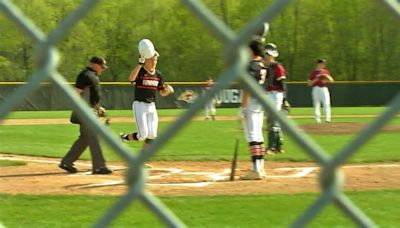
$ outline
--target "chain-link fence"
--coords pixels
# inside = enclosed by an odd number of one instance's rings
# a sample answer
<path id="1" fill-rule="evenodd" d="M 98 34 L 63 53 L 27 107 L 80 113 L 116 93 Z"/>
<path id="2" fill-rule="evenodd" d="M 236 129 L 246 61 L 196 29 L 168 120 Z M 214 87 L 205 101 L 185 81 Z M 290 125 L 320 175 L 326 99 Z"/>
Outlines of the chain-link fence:
<path id="1" fill-rule="evenodd" d="M 1 12 L 14 21 L 35 43 L 35 59 L 39 70 L 31 75 L 27 84 L 18 88 L 14 93 L 10 94 L 0 106 L 0 120 L 13 110 L 13 107 L 22 102 L 30 94 L 39 89 L 41 82 L 49 80 L 67 97 L 73 107 L 90 127 L 95 131 L 127 162 L 129 167 L 126 177 L 126 182 L 130 190 L 117 201 L 95 225 L 97 227 L 105 227 L 113 221 L 121 212 L 125 208 L 135 200 L 139 200 L 145 205 L 166 225 L 172 227 L 182 227 L 186 226 L 172 212 L 157 199 L 145 190 L 146 174 L 143 164 L 152 156 L 169 140 L 210 100 L 221 90 L 228 87 L 234 81 L 240 80 L 244 87 L 250 90 L 253 96 L 257 98 L 269 115 L 277 119 L 285 130 L 292 138 L 298 144 L 316 161 L 321 165 L 320 183 L 323 191 L 316 201 L 293 223 L 293 227 L 302 227 L 317 216 L 321 209 L 332 202 L 339 208 L 359 226 L 368 227 L 374 226 L 374 222 L 360 210 L 342 191 L 343 176 L 337 167 L 342 164 L 386 124 L 400 110 L 400 93 L 391 101 L 386 111 L 334 157 L 329 156 L 326 152 L 307 135 L 303 134 L 293 121 L 276 111 L 273 104 L 266 96 L 262 89 L 246 72 L 246 66 L 248 62 L 247 45 L 253 33 L 265 22 L 269 22 L 292 1 L 288 0 L 277 0 L 262 12 L 260 16 L 246 26 L 240 33 L 236 34 L 218 18 L 199 0 L 182 0 L 183 4 L 225 45 L 224 53 L 225 71 L 220 75 L 215 87 L 206 93 L 184 113 L 161 135 L 154 142 L 145 152 L 135 156 L 121 143 L 117 137 L 113 134 L 91 114 L 90 108 L 84 103 L 66 82 L 62 75 L 57 71 L 59 55 L 55 47 L 66 35 L 69 30 L 97 4 L 99 0 L 86 0 L 73 12 L 64 19 L 56 28 L 46 35 L 9 0 L 0 0 Z M 400 19 L 400 0 L 381 0 L 389 6 Z"/>

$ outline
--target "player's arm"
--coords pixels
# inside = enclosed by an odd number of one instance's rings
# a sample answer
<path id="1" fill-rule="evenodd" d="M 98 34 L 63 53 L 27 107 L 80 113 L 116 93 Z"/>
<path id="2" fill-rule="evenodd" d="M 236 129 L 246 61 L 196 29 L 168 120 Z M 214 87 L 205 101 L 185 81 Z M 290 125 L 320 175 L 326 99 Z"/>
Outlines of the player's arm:
<path id="1" fill-rule="evenodd" d="M 242 97 L 241 106 L 242 109 L 246 109 L 247 108 L 250 95 L 249 91 L 247 89 L 243 89 L 243 93 Z"/>
<path id="2" fill-rule="evenodd" d="M 142 66 L 141 64 L 138 64 L 131 72 L 128 78 L 128 81 L 132 83 L 135 81 Z"/>
<path id="3" fill-rule="evenodd" d="M 312 86 L 320 79 L 317 78 L 315 78 L 311 80 L 309 79 L 307 82 L 308 86 Z"/>
<path id="4" fill-rule="evenodd" d="M 327 82 L 333 82 L 334 81 L 330 74 L 320 74 L 319 77 L 323 79 L 321 80 L 325 80 Z"/>
<path id="5" fill-rule="evenodd" d="M 84 90 L 76 87 L 74 88 L 78 95 L 81 95 L 83 91 Z"/>
<path id="6" fill-rule="evenodd" d="M 139 57 L 138 62 L 138 63 L 135 67 L 131 72 L 128 78 L 128 81 L 131 83 L 133 83 L 136 79 L 140 70 L 142 67 L 145 61 L 146 60 L 142 57 Z"/>
<path id="7" fill-rule="evenodd" d="M 280 81 L 282 86 L 283 94 L 283 99 L 287 99 L 288 91 L 287 87 L 286 78 L 282 78 Z"/>
<path id="8" fill-rule="evenodd" d="M 159 72 L 160 76 L 159 84 L 158 85 L 158 89 L 161 96 L 167 96 L 171 94 L 172 93 L 174 93 L 174 90 L 172 86 L 165 82 L 164 82 L 161 72 Z"/>
<path id="9" fill-rule="evenodd" d="M 160 90 L 160 95 L 163 96 L 167 96 L 171 94 L 172 93 L 174 93 L 174 90 L 172 86 L 167 83 L 164 83 L 164 88 Z"/>

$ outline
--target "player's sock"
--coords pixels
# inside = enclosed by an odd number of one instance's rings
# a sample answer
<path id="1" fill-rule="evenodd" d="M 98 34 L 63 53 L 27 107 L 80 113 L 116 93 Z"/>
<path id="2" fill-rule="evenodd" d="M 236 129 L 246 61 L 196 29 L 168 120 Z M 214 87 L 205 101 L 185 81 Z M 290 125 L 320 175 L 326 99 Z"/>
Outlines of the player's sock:
<path id="1" fill-rule="evenodd" d="M 254 156 L 255 158 L 254 162 L 253 163 L 254 165 L 253 170 L 259 173 L 263 173 L 264 166 L 263 168 L 264 161 L 263 156 L 259 155 L 258 156 Z"/>
<path id="2" fill-rule="evenodd" d="M 265 150 L 265 146 L 263 142 L 255 142 L 255 141 L 249 143 L 249 147 L 252 158 L 253 170 L 254 171 L 261 173 L 264 173 L 264 160 Z"/>
<path id="3" fill-rule="evenodd" d="M 257 166 L 256 163 L 257 159 L 255 158 L 258 156 L 252 156 L 252 170 L 255 171 L 257 170 Z"/>
<path id="4" fill-rule="evenodd" d="M 138 141 L 139 140 L 138 135 L 138 133 L 131 133 L 133 134 L 129 134 L 131 135 L 131 139 L 129 140 L 133 140 Z"/>

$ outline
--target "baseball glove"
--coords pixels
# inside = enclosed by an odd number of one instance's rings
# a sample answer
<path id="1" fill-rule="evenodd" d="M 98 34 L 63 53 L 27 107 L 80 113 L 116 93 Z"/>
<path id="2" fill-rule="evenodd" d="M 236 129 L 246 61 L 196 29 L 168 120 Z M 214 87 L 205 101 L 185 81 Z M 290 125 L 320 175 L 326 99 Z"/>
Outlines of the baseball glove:
<path id="1" fill-rule="evenodd" d="M 288 113 L 290 112 L 291 106 L 287 99 L 285 98 L 283 99 L 282 108 L 281 106 L 282 110 L 283 110 L 287 112 Z"/>
<path id="2" fill-rule="evenodd" d="M 100 117 L 105 117 L 106 115 L 106 111 L 104 107 L 96 107 L 95 110 L 97 112 L 97 116 Z"/>
<path id="3" fill-rule="evenodd" d="M 319 73 L 318 78 L 324 80 L 328 80 L 329 79 L 329 75 L 325 74 L 320 74 Z"/>
<path id="4" fill-rule="evenodd" d="M 172 86 L 167 83 L 165 83 L 165 90 L 168 91 L 168 94 L 174 93 L 174 90 Z"/>
<path id="5" fill-rule="evenodd" d="M 215 106 L 218 107 L 220 107 L 222 102 L 220 101 L 222 100 L 216 99 L 213 100 Z"/>

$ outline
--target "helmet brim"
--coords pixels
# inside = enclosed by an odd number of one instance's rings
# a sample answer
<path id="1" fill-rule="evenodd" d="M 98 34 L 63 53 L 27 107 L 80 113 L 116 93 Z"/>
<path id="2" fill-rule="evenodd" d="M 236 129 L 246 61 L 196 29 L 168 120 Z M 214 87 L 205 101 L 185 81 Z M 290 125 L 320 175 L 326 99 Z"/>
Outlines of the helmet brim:
<path id="1" fill-rule="evenodd" d="M 266 54 L 271 56 L 274 57 L 278 57 L 279 55 L 278 51 L 276 50 L 265 50 L 265 52 Z"/>

